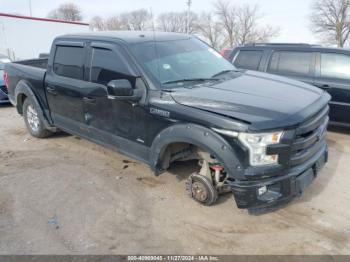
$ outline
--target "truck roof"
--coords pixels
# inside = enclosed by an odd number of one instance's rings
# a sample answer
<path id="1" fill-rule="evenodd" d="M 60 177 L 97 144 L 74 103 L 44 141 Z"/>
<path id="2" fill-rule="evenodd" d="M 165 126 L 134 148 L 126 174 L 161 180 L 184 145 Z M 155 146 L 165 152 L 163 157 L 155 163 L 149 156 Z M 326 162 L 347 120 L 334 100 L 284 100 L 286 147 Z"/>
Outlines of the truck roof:
<path id="1" fill-rule="evenodd" d="M 99 31 L 101 32 L 84 33 L 64 35 L 57 38 L 57 39 L 64 38 L 77 38 L 81 39 L 102 40 L 119 40 L 124 41 L 128 43 L 134 43 L 152 41 L 164 41 L 179 40 L 183 40 L 191 38 L 192 36 L 187 34 L 168 32 L 146 31 Z"/>

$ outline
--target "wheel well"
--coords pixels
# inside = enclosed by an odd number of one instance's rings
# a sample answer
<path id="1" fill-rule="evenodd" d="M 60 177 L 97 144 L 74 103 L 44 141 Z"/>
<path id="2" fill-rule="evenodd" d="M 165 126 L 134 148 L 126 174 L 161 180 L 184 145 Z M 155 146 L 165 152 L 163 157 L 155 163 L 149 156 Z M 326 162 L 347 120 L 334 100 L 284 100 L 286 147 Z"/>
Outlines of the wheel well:
<path id="1" fill-rule="evenodd" d="M 167 145 L 160 157 L 158 162 L 158 166 L 163 170 L 168 169 L 172 163 L 179 161 L 185 161 L 205 159 L 208 161 L 214 161 L 215 157 L 205 150 L 194 144 L 183 142 L 174 142 Z"/>
<path id="2" fill-rule="evenodd" d="M 171 173 L 179 175 L 175 170 L 171 168 L 173 163 L 179 161 L 191 161 L 195 160 L 196 165 L 192 166 L 184 165 L 191 173 L 184 169 L 183 168 L 180 175 L 190 175 L 190 180 L 192 184 L 191 176 L 195 174 L 195 175 L 206 178 L 213 187 L 220 193 L 230 192 L 232 188 L 227 184 L 230 179 L 223 165 L 219 162 L 217 158 L 207 150 L 203 149 L 195 144 L 180 142 L 174 142 L 166 146 L 164 152 L 159 160 L 158 165 L 164 171 L 170 168 L 172 169 Z"/>
<path id="3" fill-rule="evenodd" d="M 194 145 L 189 143 L 179 142 L 174 142 L 169 144 L 168 144 L 159 158 L 158 165 L 162 170 L 166 170 L 170 167 L 171 163 L 178 161 L 184 161 L 189 160 L 196 159 L 196 152 L 198 147 Z"/>
<path id="4" fill-rule="evenodd" d="M 18 95 L 17 98 L 17 107 L 16 105 L 18 113 L 22 115 L 23 113 L 23 106 L 25 99 L 26 101 L 27 96 L 24 94 L 22 93 Z"/>

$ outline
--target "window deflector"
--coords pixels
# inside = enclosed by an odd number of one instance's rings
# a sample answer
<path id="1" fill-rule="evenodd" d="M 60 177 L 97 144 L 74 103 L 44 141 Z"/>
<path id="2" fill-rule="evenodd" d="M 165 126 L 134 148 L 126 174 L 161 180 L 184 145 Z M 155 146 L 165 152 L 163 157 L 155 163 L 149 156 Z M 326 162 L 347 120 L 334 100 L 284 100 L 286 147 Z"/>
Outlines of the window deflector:
<path id="1" fill-rule="evenodd" d="M 54 45 L 59 46 L 66 46 L 70 47 L 68 46 L 77 47 L 84 47 L 84 42 L 72 41 L 58 41 L 54 43 L 56 44 Z"/>

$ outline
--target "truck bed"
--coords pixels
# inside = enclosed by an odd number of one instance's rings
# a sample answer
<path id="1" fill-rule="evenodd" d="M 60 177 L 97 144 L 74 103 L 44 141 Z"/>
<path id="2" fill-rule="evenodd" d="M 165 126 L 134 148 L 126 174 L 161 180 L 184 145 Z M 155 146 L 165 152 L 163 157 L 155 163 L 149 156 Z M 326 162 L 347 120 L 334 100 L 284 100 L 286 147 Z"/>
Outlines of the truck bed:
<path id="1" fill-rule="evenodd" d="M 16 104 L 15 89 L 19 82 L 22 81 L 26 85 L 31 87 L 31 89 L 39 99 L 41 103 L 46 104 L 46 101 L 44 87 L 44 82 L 48 60 L 49 59 L 33 59 L 29 60 L 18 61 L 11 63 L 5 65 L 5 71 L 8 76 L 8 95 L 11 103 L 14 105 Z"/>
<path id="2" fill-rule="evenodd" d="M 35 59 L 25 60 L 14 62 L 16 64 L 26 65 L 28 66 L 40 68 L 45 69 L 47 68 L 48 60 L 47 58 L 43 58 L 39 59 Z"/>

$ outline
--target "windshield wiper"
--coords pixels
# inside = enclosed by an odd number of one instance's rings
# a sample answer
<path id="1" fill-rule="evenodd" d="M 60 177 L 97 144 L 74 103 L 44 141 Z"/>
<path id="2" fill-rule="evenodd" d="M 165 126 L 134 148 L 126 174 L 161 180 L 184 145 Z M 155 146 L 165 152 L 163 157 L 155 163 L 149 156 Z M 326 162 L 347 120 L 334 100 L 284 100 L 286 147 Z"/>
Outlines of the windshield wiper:
<path id="1" fill-rule="evenodd" d="M 168 81 L 161 83 L 164 84 L 168 84 L 184 82 L 198 82 L 213 81 L 217 81 L 220 79 L 212 78 L 188 78 L 184 79 L 181 79 Z"/>
<path id="2" fill-rule="evenodd" d="M 233 71 L 237 71 L 233 69 L 229 69 L 231 70 L 225 70 L 221 71 L 218 73 L 213 75 L 212 77 L 214 78 L 220 75 L 228 73 Z"/>
<path id="3" fill-rule="evenodd" d="M 164 92 L 168 92 L 171 93 L 175 91 L 172 89 L 164 89 L 162 88 L 163 93 Z"/>

